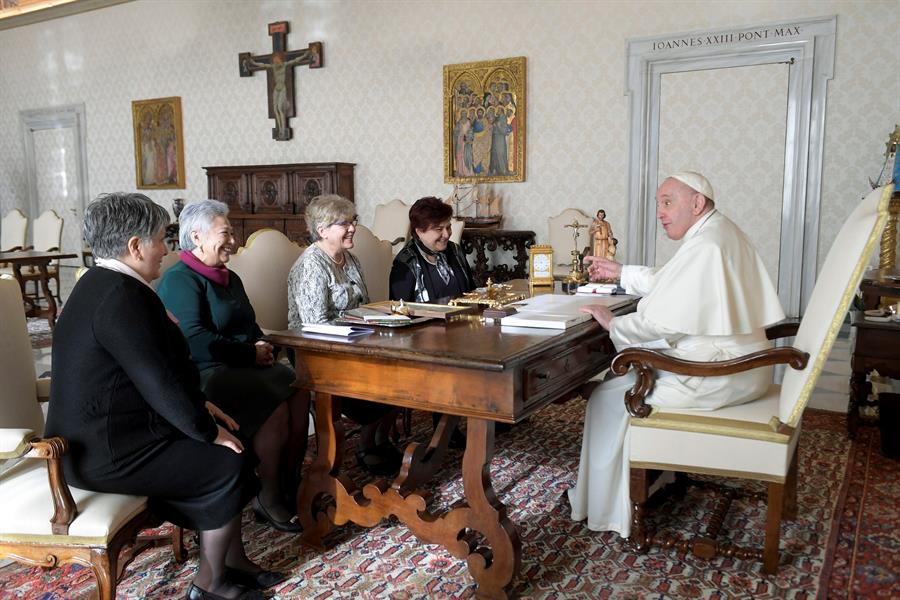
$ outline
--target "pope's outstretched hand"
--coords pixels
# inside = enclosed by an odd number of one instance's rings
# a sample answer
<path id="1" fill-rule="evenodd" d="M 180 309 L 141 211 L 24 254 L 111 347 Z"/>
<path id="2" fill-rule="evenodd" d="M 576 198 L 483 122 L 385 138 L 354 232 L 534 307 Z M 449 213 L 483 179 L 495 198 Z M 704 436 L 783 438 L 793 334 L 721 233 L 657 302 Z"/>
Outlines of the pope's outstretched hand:
<path id="1" fill-rule="evenodd" d="M 622 265 L 615 261 L 610 260 L 606 258 L 597 256 L 584 256 L 584 262 L 588 264 L 588 269 L 591 281 L 616 279 L 620 278 L 622 270 Z"/>

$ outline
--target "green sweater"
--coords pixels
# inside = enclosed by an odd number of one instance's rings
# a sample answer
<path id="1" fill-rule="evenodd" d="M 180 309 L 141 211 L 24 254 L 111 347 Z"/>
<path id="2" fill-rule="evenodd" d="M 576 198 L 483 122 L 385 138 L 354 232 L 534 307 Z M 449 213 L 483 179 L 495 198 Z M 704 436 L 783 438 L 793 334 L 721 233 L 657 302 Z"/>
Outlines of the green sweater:
<path id="1" fill-rule="evenodd" d="M 157 291 L 165 306 L 179 321 L 179 326 L 187 339 L 193 361 L 202 372 L 225 365 L 236 367 L 252 367 L 255 363 L 256 351 L 254 345 L 263 335 L 255 320 L 255 314 L 239 277 L 234 272 L 230 272 L 229 285 L 225 287 L 211 281 L 191 269 L 181 261 L 164 273 Z"/>

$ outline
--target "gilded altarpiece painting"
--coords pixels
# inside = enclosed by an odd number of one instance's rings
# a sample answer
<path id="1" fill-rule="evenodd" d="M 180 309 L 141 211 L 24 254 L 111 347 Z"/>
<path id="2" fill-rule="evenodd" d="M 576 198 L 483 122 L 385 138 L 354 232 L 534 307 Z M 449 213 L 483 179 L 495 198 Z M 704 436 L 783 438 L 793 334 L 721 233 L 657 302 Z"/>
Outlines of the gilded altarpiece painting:
<path id="1" fill-rule="evenodd" d="M 525 181 L 526 87 L 526 57 L 503 59 L 443 66 L 444 135 L 444 178 L 446 183 L 509 182 Z"/>
<path id="2" fill-rule="evenodd" d="M 181 102 L 180 97 L 132 101 L 136 178 L 137 189 L 185 189 L 185 178 Z"/>

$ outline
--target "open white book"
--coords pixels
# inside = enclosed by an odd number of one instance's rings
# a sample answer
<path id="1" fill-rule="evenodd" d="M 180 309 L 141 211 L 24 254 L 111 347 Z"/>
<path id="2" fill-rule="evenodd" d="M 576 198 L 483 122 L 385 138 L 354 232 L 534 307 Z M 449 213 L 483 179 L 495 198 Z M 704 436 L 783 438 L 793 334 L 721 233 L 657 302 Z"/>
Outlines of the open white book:
<path id="1" fill-rule="evenodd" d="M 355 326 L 336 325 L 324 323 L 325 324 L 307 324 L 302 326 L 302 332 L 328 335 L 346 337 L 354 337 L 374 333 L 371 328 Z"/>

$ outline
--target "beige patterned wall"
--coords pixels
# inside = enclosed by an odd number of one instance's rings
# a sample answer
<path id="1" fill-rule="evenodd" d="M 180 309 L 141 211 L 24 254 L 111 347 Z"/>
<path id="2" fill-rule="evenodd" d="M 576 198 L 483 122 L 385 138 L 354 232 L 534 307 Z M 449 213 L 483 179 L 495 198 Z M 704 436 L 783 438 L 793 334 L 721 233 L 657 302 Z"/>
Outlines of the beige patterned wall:
<path id="1" fill-rule="evenodd" d="M 374 204 L 398 197 L 408 201 L 423 195 L 447 195 L 452 188 L 442 182 L 441 65 L 521 55 L 528 57 L 528 117 L 527 182 L 496 186 L 504 196 L 505 227 L 535 229 L 540 240 L 547 237 L 546 218 L 571 205 L 592 215 L 602 205 L 617 231 L 626 230 L 627 104 L 623 95 L 625 38 L 838 14 L 836 74 L 829 87 L 821 238 L 826 247 L 880 162 L 883 141 L 896 120 L 900 62 L 894 36 L 900 19 L 896 1 L 616 2 L 379 1 L 238 2 L 205 0 L 142 0 L 0 33 L 0 211 L 24 203 L 25 181 L 18 110 L 85 103 L 90 194 L 135 187 L 130 104 L 133 99 L 182 96 L 188 189 L 150 193 L 167 207 L 175 197 L 201 198 L 207 194 L 202 166 L 236 163 L 266 163 L 332 160 L 355 162 L 357 198 L 363 223 L 371 220 Z M 296 71 L 299 115 L 292 122 L 296 138 L 288 143 L 271 140 L 263 77 L 238 78 L 238 52 L 268 52 L 267 22 L 290 21 L 289 48 L 299 48 L 316 39 L 324 43 L 325 69 Z"/>
<path id="2" fill-rule="evenodd" d="M 782 213 L 782 193 L 787 101 L 787 65 L 777 64 L 670 74 L 663 76 L 660 110 L 659 180 L 678 170 L 695 170 L 706 175 L 714 187 L 717 207 L 737 224 L 753 239 L 773 281 L 777 284 Z M 656 264 L 664 264 L 677 248 L 679 244 L 668 239 L 663 229 L 658 226 Z"/>

